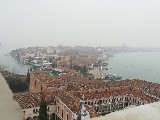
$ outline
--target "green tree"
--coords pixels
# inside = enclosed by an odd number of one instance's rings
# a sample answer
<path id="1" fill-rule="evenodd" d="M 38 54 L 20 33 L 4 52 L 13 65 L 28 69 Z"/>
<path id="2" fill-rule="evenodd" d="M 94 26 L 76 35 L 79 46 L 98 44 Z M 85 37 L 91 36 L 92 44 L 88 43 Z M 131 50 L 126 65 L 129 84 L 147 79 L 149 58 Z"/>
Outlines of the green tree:
<path id="1" fill-rule="evenodd" d="M 29 56 L 28 61 L 30 64 L 31 62 L 32 61 L 35 59 L 33 57 Z"/>
<path id="2" fill-rule="evenodd" d="M 49 62 L 52 63 L 53 63 L 53 62 L 55 59 L 55 57 L 53 56 L 51 57 L 49 57 Z"/>
<path id="3" fill-rule="evenodd" d="M 84 77 L 87 73 L 87 69 L 86 66 L 83 66 L 81 72 L 83 75 Z"/>
<path id="4" fill-rule="evenodd" d="M 73 65 L 73 69 L 75 70 L 79 70 L 82 75 L 85 76 L 87 73 L 87 67 L 85 65 L 82 67 L 77 65 Z"/>
<path id="5" fill-rule="evenodd" d="M 99 59 L 98 62 L 98 64 L 101 64 L 102 62 L 103 61 Z"/>
<path id="6" fill-rule="evenodd" d="M 47 105 L 46 101 L 42 100 L 40 104 L 39 115 L 39 120 L 48 120 L 47 115 Z"/>
<path id="7" fill-rule="evenodd" d="M 80 73 L 82 71 L 82 67 L 81 67 L 77 65 L 73 65 L 72 69 L 73 68 L 75 70 L 80 70 Z"/>
<path id="8" fill-rule="evenodd" d="M 27 77 L 25 83 L 26 87 L 28 88 L 26 89 L 29 89 L 30 79 L 30 72 L 28 68 L 28 70 Z"/>

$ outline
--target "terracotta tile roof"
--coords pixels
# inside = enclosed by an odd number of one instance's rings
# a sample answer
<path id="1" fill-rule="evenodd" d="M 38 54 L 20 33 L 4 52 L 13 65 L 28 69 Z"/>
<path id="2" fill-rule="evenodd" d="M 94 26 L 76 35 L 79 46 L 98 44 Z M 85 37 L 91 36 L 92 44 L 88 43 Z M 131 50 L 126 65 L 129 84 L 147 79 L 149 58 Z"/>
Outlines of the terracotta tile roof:
<path id="1" fill-rule="evenodd" d="M 43 96 L 42 94 L 38 93 L 26 93 L 28 94 L 23 94 L 15 95 L 13 96 L 14 100 L 18 102 L 21 108 L 24 109 L 30 108 L 37 107 L 40 105 L 41 100 Z M 45 99 L 47 103 L 47 105 L 51 105 L 55 104 L 55 99 L 52 95 L 52 97 L 47 97 L 49 98 L 46 97 Z"/>
<path id="2" fill-rule="evenodd" d="M 62 91 L 58 91 L 56 95 L 55 96 L 60 100 L 73 112 L 77 112 L 77 114 L 80 110 L 80 98 L 71 94 L 68 92 Z M 98 116 L 98 115 L 91 106 L 86 105 L 86 108 L 88 112 L 89 112 L 91 117 L 95 117 Z"/>
<path id="3" fill-rule="evenodd" d="M 160 84 L 148 82 L 143 80 L 128 80 L 114 81 L 110 81 L 106 82 L 101 80 L 89 80 L 88 78 L 79 76 L 78 75 L 64 74 L 60 75 L 56 77 L 53 77 L 48 74 L 41 71 L 35 71 L 31 73 L 40 80 L 42 83 L 48 87 L 52 87 L 56 88 L 58 92 L 54 95 L 72 110 L 73 111 L 77 111 L 79 108 L 81 95 L 84 94 L 86 99 L 93 99 L 97 98 L 98 99 L 106 97 L 112 97 L 122 95 L 120 96 L 128 95 L 126 94 L 132 95 L 137 98 L 148 103 L 152 102 L 157 101 L 157 99 L 153 97 L 146 94 L 144 93 L 148 93 L 155 96 L 160 96 Z M 33 102 L 33 104 L 32 101 L 26 105 L 25 104 L 22 106 L 36 106 L 38 102 Z M 68 90 L 62 90 L 58 89 L 58 88 L 62 86 L 66 86 Z M 17 99 L 20 99 L 24 97 L 21 97 Z M 23 101 L 19 101 L 22 102 L 23 104 Z M 88 108 L 91 109 L 93 108 Z"/>
<path id="4" fill-rule="evenodd" d="M 57 67 L 57 69 L 59 69 L 63 70 L 69 74 L 73 74 L 78 75 L 80 74 L 80 71 L 75 70 L 64 67 Z"/>

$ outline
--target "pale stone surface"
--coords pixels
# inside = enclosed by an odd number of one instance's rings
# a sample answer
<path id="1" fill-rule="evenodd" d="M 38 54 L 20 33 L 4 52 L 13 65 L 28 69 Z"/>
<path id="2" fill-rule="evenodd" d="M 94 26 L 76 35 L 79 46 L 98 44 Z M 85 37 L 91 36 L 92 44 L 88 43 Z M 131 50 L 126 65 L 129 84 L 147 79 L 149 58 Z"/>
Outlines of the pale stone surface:
<path id="1" fill-rule="evenodd" d="M 14 101 L 12 95 L 13 97 L 13 95 L 9 87 L 5 81 L 2 75 L 0 73 L 0 120 L 23 120 L 23 114 L 22 110 L 18 104 L 19 103 L 17 103 Z"/>
<path id="2" fill-rule="evenodd" d="M 93 120 L 160 120 L 160 102 L 155 102 L 157 103 L 148 104 L 135 107 L 136 106 L 128 108 L 124 110 L 119 111 L 108 114 L 105 116 L 94 118 L 90 119 Z"/>
<path id="3" fill-rule="evenodd" d="M 102 72 L 99 67 L 94 67 L 94 69 L 89 71 L 89 73 L 94 75 L 95 77 L 96 78 L 101 79 L 102 77 Z"/>

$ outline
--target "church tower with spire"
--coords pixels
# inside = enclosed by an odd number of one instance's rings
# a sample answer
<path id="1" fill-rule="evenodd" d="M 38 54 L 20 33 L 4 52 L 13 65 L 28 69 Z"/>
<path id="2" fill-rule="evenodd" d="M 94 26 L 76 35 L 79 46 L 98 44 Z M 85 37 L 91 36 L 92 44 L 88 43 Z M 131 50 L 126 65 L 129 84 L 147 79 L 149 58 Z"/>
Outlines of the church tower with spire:
<path id="1" fill-rule="evenodd" d="M 88 111 L 86 110 L 85 103 L 84 96 L 83 94 L 82 99 L 80 102 L 81 107 L 80 112 L 80 114 L 81 120 L 89 120 L 90 119 L 90 115 Z"/>

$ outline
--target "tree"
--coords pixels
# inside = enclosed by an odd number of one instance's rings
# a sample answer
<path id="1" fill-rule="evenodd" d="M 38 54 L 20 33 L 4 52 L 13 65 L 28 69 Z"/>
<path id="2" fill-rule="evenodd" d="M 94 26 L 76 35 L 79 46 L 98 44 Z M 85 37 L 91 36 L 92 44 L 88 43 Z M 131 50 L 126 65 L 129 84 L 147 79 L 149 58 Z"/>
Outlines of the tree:
<path id="1" fill-rule="evenodd" d="M 20 78 L 9 78 L 11 79 L 6 79 L 7 82 L 9 86 L 13 93 L 14 92 L 23 92 L 28 90 L 28 86 L 26 82 L 22 82 Z"/>
<path id="2" fill-rule="evenodd" d="M 30 56 L 29 55 L 28 62 L 31 63 L 34 59 L 34 58 Z"/>
<path id="3" fill-rule="evenodd" d="M 48 120 L 47 115 L 47 104 L 45 100 L 42 100 L 40 104 L 39 115 L 39 120 Z"/>
<path id="4" fill-rule="evenodd" d="M 82 75 L 85 76 L 87 73 L 87 68 L 85 64 L 83 67 L 77 65 L 73 65 L 73 69 L 75 70 L 79 70 Z"/>
<path id="5" fill-rule="evenodd" d="M 71 67 L 75 70 L 79 70 L 81 72 L 82 71 L 82 67 L 81 67 L 77 65 L 73 65 L 73 67 Z"/>
<path id="6" fill-rule="evenodd" d="M 49 58 L 49 62 L 52 63 L 53 63 L 53 62 L 55 58 L 54 56 L 50 57 Z"/>
<path id="7" fill-rule="evenodd" d="M 28 88 L 26 89 L 29 89 L 30 79 L 30 72 L 28 68 L 28 70 L 27 77 L 25 83 L 26 87 Z"/>
<path id="8" fill-rule="evenodd" d="M 100 58 L 98 61 L 98 64 L 101 64 L 102 62 L 102 60 Z"/>
<path id="9" fill-rule="evenodd" d="M 86 66 L 83 66 L 82 69 L 81 73 L 82 73 L 84 77 L 87 73 L 87 69 Z"/>

